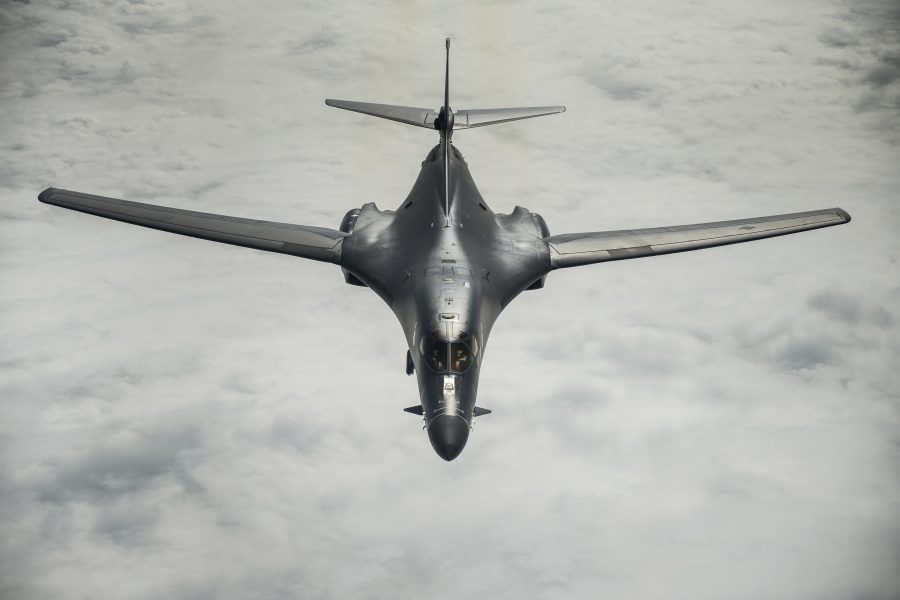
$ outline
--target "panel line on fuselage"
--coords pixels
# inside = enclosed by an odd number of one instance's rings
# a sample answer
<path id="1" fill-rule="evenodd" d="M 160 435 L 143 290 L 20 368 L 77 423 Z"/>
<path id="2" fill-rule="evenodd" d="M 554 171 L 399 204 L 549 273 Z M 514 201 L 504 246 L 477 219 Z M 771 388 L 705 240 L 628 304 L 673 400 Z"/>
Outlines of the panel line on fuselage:
<path id="1" fill-rule="evenodd" d="M 444 197 L 445 229 L 452 226 L 450 210 L 450 191 L 449 187 L 450 155 L 450 138 L 446 133 L 442 135 L 441 143 L 443 147 L 443 170 L 444 179 L 443 191 Z"/>

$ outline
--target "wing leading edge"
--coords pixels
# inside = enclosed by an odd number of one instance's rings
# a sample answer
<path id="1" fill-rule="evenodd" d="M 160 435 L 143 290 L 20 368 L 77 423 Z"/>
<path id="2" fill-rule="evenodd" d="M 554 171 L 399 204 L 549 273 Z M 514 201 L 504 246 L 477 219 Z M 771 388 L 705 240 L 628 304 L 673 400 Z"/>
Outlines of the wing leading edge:
<path id="1" fill-rule="evenodd" d="M 261 250 L 281 253 L 326 262 L 339 262 L 343 238 L 348 234 L 331 229 L 248 219 L 186 210 L 128 201 L 53 188 L 48 188 L 39 195 L 39 201 L 72 210 L 173 233 Z"/>
<path id="2" fill-rule="evenodd" d="M 821 210 L 728 221 L 713 222 L 690 225 L 629 230 L 567 234 L 556 235 L 543 238 L 548 244 L 551 252 L 551 268 L 556 269 L 609 261 L 644 257 L 706 248 L 778 236 L 847 223 L 852 217 L 840 207 Z"/>

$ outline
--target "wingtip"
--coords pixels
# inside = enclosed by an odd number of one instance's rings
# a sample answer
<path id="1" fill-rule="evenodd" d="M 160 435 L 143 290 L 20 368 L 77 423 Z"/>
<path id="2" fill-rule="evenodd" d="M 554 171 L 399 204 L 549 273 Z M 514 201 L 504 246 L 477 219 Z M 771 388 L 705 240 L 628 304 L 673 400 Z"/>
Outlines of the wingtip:
<path id="1" fill-rule="evenodd" d="M 38 199 L 40 202 L 49 203 L 50 197 L 56 189 L 51 187 L 49 187 L 44 190 L 38 195 Z"/>
<path id="2" fill-rule="evenodd" d="M 843 218 L 845 223 L 849 223 L 852 219 L 850 214 L 841 208 L 837 207 L 833 210 Z"/>

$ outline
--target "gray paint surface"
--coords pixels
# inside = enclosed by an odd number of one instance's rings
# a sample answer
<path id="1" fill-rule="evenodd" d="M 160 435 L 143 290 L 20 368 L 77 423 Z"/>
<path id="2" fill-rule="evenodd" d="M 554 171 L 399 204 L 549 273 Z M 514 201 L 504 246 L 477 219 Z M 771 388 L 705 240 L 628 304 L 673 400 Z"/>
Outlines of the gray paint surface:
<path id="1" fill-rule="evenodd" d="M 898 170 L 894 2 L 594 3 L 491 3 L 444 5 L 330 5 L 267 0 L 258 6 L 164 1 L 5 5 L 0 36 L 0 302 L 0 539 L 0 597 L 26 598 L 542 597 L 743 598 L 894 598 L 897 588 L 898 416 Z M 369 289 L 347 286 L 335 266 L 214 244 L 77 214 L 35 202 L 34 193 L 50 185 L 204 212 L 337 228 L 347 206 L 398 207 L 431 144 L 428 132 L 324 107 L 322 97 L 357 98 L 435 108 L 442 77 L 440 38 L 454 34 L 454 107 L 568 104 L 565 115 L 455 134 L 483 197 L 497 214 L 525 205 L 545 215 L 553 233 L 632 229 L 843 206 L 855 219 L 850 226 L 719 249 L 554 271 L 543 290 L 518 296 L 497 320 L 481 373 L 478 404 L 492 408 L 459 458 L 446 464 L 430 451 L 415 417 L 396 410 L 417 401 L 416 380 L 401 369 L 406 346 L 391 312 Z"/>

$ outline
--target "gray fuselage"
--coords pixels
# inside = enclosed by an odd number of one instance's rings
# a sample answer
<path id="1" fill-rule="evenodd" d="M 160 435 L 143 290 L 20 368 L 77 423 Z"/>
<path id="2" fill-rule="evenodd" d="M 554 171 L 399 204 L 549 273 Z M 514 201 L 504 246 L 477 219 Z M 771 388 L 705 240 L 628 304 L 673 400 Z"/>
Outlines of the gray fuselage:
<path id="1" fill-rule="evenodd" d="M 421 171 L 408 197 L 396 211 L 382 211 L 370 203 L 349 214 L 342 228 L 353 234 L 345 239 L 339 264 L 349 273 L 348 283 L 355 278 L 376 292 L 391 308 L 403 326 L 418 381 L 421 404 L 430 439 L 437 453 L 449 461 L 456 457 L 465 445 L 472 422 L 481 363 L 491 328 L 502 310 L 517 294 L 530 287 L 540 287 L 550 267 L 549 248 L 541 238 L 549 235 L 542 218 L 518 206 L 511 214 L 495 214 L 484 202 L 459 151 L 451 145 L 445 154 L 443 139 L 423 160 Z"/>

